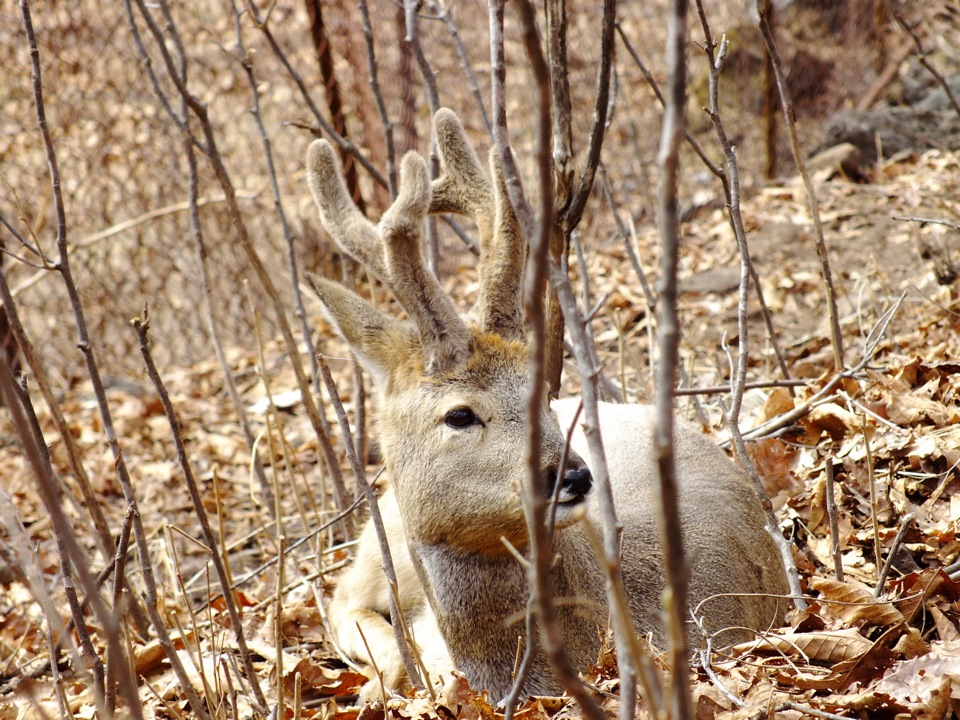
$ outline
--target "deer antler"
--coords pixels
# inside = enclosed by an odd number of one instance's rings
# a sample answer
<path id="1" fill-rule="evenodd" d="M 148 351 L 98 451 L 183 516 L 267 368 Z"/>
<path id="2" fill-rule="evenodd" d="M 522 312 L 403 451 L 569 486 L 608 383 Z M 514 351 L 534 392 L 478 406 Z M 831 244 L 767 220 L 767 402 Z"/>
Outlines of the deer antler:
<path id="1" fill-rule="evenodd" d="M 307 157 L 308 183 L 319 210 L 322 223 L 341 248 L 384 282 L 410 316 L 418 330 L 426 361 L 425 372 L 431 376 L 465 363 L 469 356 L 469 332 L 434 275 L 424 265 L 420 247 L 420 234 L 424 219 L 431 206 L 431 188 L 425 162 L 416 152 L 410 152 L 402 159 L 399 195 L 384 214 L 378 227 L 374 226 L 356 207 L 347 193 L 336 155 L 327 140 L 317 140 L 311 144 Z"/>
<path id="2" fill-rule="evenodd" d="M 495 332 L 512 339 L 522 338 L 525 329 L 521 304 L 523 275 L 526 257 L 526 245 L 507 193 L 496 153 L 490 152 L 490 169 L 496 183 L 492 188 L 473 148 L 468 142 L 459 118 L 449 109 L 439 109 L 434 118 L 435 134 L 444 174 L 433 182 L 433 196 L 430 213 L 452 212 L 472 216 L 477 223 L 481 237 L 481 257 L 479 266 L 480 290 L 475 313 L 484 332 Z"/>
<path id="3" fill-rule="evenodd" d="M 342 177 L 339 161 L 330 143 L 324 140 L 316 140 L 309 146 L 307 158 L 307 177 L 308 185 L 319 211 L 321 222 L 340 247 L 350 256 L 383 282 L 387 281 L 383 252 L 375 227 L 358 209 L 351 199 Z"/>

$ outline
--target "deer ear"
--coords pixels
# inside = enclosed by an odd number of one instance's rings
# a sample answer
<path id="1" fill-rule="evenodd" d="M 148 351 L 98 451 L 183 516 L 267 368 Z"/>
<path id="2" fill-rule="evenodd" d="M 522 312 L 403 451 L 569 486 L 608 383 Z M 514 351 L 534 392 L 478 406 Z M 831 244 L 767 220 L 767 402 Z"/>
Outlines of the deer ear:
<path id="1" fill-rule="evenodd" d="M 422 354 L 417 331 L 408 324 L 394 319 L 363 298 L 339 284 L 307 273 L 307 280 L 311 288 L 320 301 L 324 312 L 338 334 L 346 340 L 352 350 L 374 377 L 376 383 L 382 387 L 392 373 L 400 364 Z"/>

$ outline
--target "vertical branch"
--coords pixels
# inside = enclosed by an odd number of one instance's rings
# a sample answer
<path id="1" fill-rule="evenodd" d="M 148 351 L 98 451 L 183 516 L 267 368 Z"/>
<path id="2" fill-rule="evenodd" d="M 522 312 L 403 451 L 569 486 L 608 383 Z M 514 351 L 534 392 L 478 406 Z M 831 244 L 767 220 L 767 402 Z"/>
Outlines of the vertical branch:
<path id="1" fill-rule="evenodd" d="M 412 49 L 406 38 L 408 31 L 406 25 L 406 0 L 401 0 L 396 3 L 395 22 L 395 28 L 399 50 L 398 78 L 400 83 L 400 96 L 401 100 L 400 123 L 401 136 L 399 149 L 401 155 L 410 150 L 416 150 L 418 143 L 418 136 L 414 119 L 416 101 L 414 91 L 412 63 Z"/>
<path id="2" fill-rule="evenodd" d="M 546 17 L 547 46 L 552 100 L 553 130 L 552 135 L 554 204 L 557 209 L 557 219 L 550 237 L 550 262 L 564 268 L 570 247 L 570 228 L 565 222 L 575 181 L 573 168 L 572 109 L 569 81 L 569 68 L 567 50 L 567 20 L 565 0 L 549 0 L 545 3 Z M 551 394 L 558 395 L 562 377 L 564 324 L 563 314 L 560 309 L 556 290 L 551 285 L 546 291 L 546 378 Z"/>
<path id="3" fill-rule="evenodd" d="M 546 19 L 547 52 L 552 100 L 552 150 L 554 161 L 553 173 L 556 205 L 566 210 L 573 184 L 573 171 L 570 166 L 573 154 L 572 127 L 572 105 L 569 82 L 569 68 L 567 50 L 567 21 L 565 0 L 549 0 L 545 3 Z M 554 257 L 554 262 L 559 263 L 559 257 Z"/>
<path id="4" fill-rule="evenodd" d="M 613 62 L 615 56 L 614 37 L 617 5 L 615 0 L 604 0 L 601 33 L 601 46 L 593 114 L 593 122 L 587 148 L 576 191 L 564 213 L 564 224 L 571 233 L 578 225 L 592 190 L 596 173 L 600 160 L 600 154 L 608 123 L 611 100 L 610 90 Z"/>
<path id="5" fill-rule="evenodd" d="M 554 105 L 553 151 L 555 160 L 554 173 L 555 201 L 557 220 L 551 242 L 551 259 L 558 266 L 569 251 L 570 236 L 579 223 L 593 187 L 610 108 L 610 81 L 614 50 L 614 32 L 616 24 L 616 0 L 604 0 L 601 33 L 601 44 L 592 127 L 580 177 L 576 180 L 572 167 L 572 114 L 567 56 L 567 28 L 565 0 L 551 0 L 546 5 L 550 76 Z M 547 299 L 547 380 L 553 393 L 559 391 L 563 359 L 563 316 L 555 291 L 550 290 Z"/>
<path id="6" fill-rule="evenodd" d="M 76 575 L 60 528 L 54 525 L 54 538 L 60 560 L 64 591 L 70 610 L 72 622 L 77 634 L 81 660 L 93 677 L 94 695 L 98 702 L 110 695 L 111 689 L 107 684 L 110 674 L 105 672 L 104 664 L 96 652 L 84 616 L 84 610 L 76 589 Z M 49 450 L 26 387 L 17 385 L 14 381 L 13 386 L 17 392 L 20 402 L 19 409 L 25 419 L 18 431 L 22 448 L 29 440 L 34 444 L 42 466 L 44 476 L 50 483 L 55 483 Z M 52 625 L 55 617 L 59 622 L 59 615 L 53 615 L 47 618 L 51 623 L 51 638 L 62 637 L 63 628 Z M 6 356 L 0 356 L 0 360 L 8 367 L 11 380 L 15 377 L 13 369 Z M 122 659 L 116 657 L 108 659 L 108 670 L 115 667 Z M 56 653 L 52 653 L 50 659 L 51 667 L 57 664 Z M 54 494 L 59 496 L 59 488 L 55 488 Z M 105 701 L 106 707 L 110 707 L 109 702 Z M 23 436 L 30 433 L 30 439 Z"/>
<path id="7" fill-rule="evenodd" d="M 764 55 L 762 75 L 763 87 L 763 116 L 765 147 L 765 161 L 764 174 L 767 179 L 773 179 L 777 175 L 778 145 L 777 138 L 778 128 L 776 107 L 778 98 L 776 86 L 776 78 L 770 53 Z M 769 7 L 769 21 L 772 33 L 776 26 L 776 8 L 772 3 Z"/>
<path id="8" fill-rule="evenodd" d="M 775 353 L 780 371 L 786 379 L 790 378 L 785 358 L 774 328 L 770 311 L 766 303 L 759 277 L 753 265 L 748 263 L 749 270 L 757 295 L 765 325 L 767 338 Z M 724 169 L 713 163 L 693 136 L 685 128 L 684 135 L 687 142 L 710 172 L 721 181 L 728 205 L 732 205 L 730 182 Z M 617 29 L 626 48 L 650 86 L 661 105 L 665 104 L 663 96 L 655 79 L 645 66 L 625 35 L 619 24 Z M 706 49 L 709 61 L 709 71 L 712 76 L 720 73 L 713 59 L 713 45 L 711 41 Z M 728 216 L 735 236 L 737 232 L 732 214 Z M 701 21 L 707 28 L 705 15 L 701 10 Z M 708 81 L 715 82 L 711 76 Z"/>
<path id="9" fill-rule="evenodd" d="M 48 165 L 53 192 L 57 221 L 57 243 L 59 258 L 57 266 L 66 289 L 73 312 L 78 334 L 77 346 L 81 351 L 92 386 L 106 437 L 125 499 L 129 505 L 137 505 L 129 473 L 106 399 L 104 387 L 92 346 L 80 297 L 71 272 L 67 242 L 67 228 L 58 163 L 45 114 L 40 67 L 39 54 L 27 0 L 19 0 L 31 52 L 34 101 Z M 208 718 L 207 711 L 190 682 L 157 608 L 157 593 L 146 535 L 137 513 L 134 529 L 146 594 L 146 609 L 161 644 L 167 654 L 183 691 L 194 711 L 203 720 Z M 120 636 L 112 615 L 104 610 L 102 620 L 108 628 L 108 639 L 114 641 Z M 95 584 L 91 583 L 87 589 L 96 606 L 100 603 Z M 84 558 L 79 549 L 74 559 L 76 569 L 83 575 L 83 565 L 77 566 L 77 558 Z M 123 655 L 117 641 L 113 656 L 119 658 Z M 134 691 L 134 707 L 139 710 L 139 701 Z"/>
<path id="10" fill-rule="evenodd" d="M 358 4 L 361 15 L 362 31 L 365 39 L 371 87 L 375 98 L 381 122 L 385 140 L 387 173 L 391 198 L 395 198 L 397 193 L 397 178 L 396 155 L 393 123 L 390 119 L 379 83 L 378 63 L 376 57 L 374 39 L 367 0 L 359 0 Z"/>
<path id="11" fill-rule="evenodd" d="M 391 588 L 398 588 L 398 582 L 377 498 L 351 443 L 347 440 L 345 444 L 346 454 L 357 484 L 361 489 L 366 499 L 381 554 L 384 574 Z M 389 592 L 388 597 L 390 619 L 398 649 L 411 683 L 420 690 L 424 687 L 417 667 L 405 638 L 396 592 Z M 343 437 L 347 439 L 351 437 L 349 423 L 334 380 L 323 356 L 319 354 L 318 361 L 321 376 L 329 395 L 336 414 Z"/>
<path id="12" fill-rule="evenodd" d="M 530 560 L 529 577 L 532 599 L 539 618 L 539 641 L 564 687 L 577 701 L 586 716 L 594 720 L 600 720 L 605 715 L 581 681 L 565 650 L 553 601 L 550 579 L 550 567 L 553 557 L 552 544 L 547 536 L 546 510 L 547 498 L 545 479 L 541 470 L 541 446 L 542 434 L 539 419 L 546 404 L 545 389 L 546 332 L 544 313 L 545 292 L 554 214 L 553 181 L 551 170 L 551 104 L 549 74 L 536 27 L 535 12 L 529 0 L 520 0 L 516 5 L 523 31 L 523 40 L 536 82 L 538 117 L 536 140 L 536 155 L 539 174 L 539 206 L 538 232 L 530 238 L 530 267 L 528 271 L 527 313 L 530 323 L 530 393 L 527 399 L 527 461 L 529 480 L 523 497 L 530 541 Z"/>
<path id="13" fill-rule="evenodd" d="M 253 70 L 253 59 L 244 46 L 241 25 L 241 14 L 235 2 L 231 0 L 231 6 L 234 12 L 238 57 L 249 83 L 253 103 L 251 111 L 256 123 L 261 140 L 276 209 L 286 248 L 296 316 L 300 326 L 300 331 L 311 365 L 311 378 L 317 378 L 319 369 L 316 362 L 316 350 L 303 302 L 300 286 L 295 237 L 285 212 L 277 178 L 271 143 L 262 119 L 258 86 Z M 326 62 L 330 64 L 330 76 L 324 75 L 331 112 L 336 124 L 338 114 L 334 112 L 334 105 L 339 109 L 339 93 L 337 84 L 332 75 L 332 61 L 329 55 L 329 47 L 322 29 L 322 21 L 319 17 L 319 4 L 316 8 L 323 42 L 326 47 L 325 53 L 318 47 L 317 53 L 326 57 Z M 354 185 L 349 184 L 350 175 L 347 176 L 348 188 L 355 198 L 360 198 L 361 202 L 356 204 L 363 213 L 362 201 L 357 183 L 356 168 L 351 156 L 341 147 L 341 152 L 346 168 L 348 158 Z M 319 419 L 325 436 L 331 438 L 331 430 L 322 406 L 322 395 L 317 391 L 316 400 L 320 406 Z M 341 111 L 337 131 L 346 136 Z M 306 0 L 310 6 L 317 0 Z M 321 56 L 321 67 L 325 64 Z"/>
<path id="14" fill-rule="evenodd" d="M 276 508 L 273 490 L 268 480 L 257 448 L 255 439 L 244 404 L 237 388 L 227 356 L 223 346 L 213 313 L 213 303 L 207 249 L 199 219 L 198 196 L 198 176 L 196 156 L 193 145 L 189 138 L 184 135 L 183 143 L 188 163 L 189 183 L 188 200 L 190 207 L 190 219 L 193 237 L 196 244 L 199 263 L 204 314 L 210 339 L 224 379 L 224 384 L 240 425 L 244 438 L 263 497 L 264 504 L 276 516 Z"/>
<path id="15" fill-rule="evenodd" d="M 506 113 L 505 85 L 504 30 L 504 10 L 505 0 L 489 0 L 489 14 L 491 65 L 491 91 L 494 143 L 502 169 L 509 198 L 525 238 L 533 238 L 538 231 L 533 211 L 525 195 L 510 145 Z"/>
<path id="16" fill-rule="evenodd" d="M 654 441 L 660 480 L 660 529 L 667 594 L 665 601 L 665 624 L 669 641 L 669 663 L 671 670 L 670 717 L 676 720 L 688 720 L 694 716 L 689 681 L 689 657 L 686 632 L 688 572 L 680 526 L 674 448 L 673 391 L 676 381 L 680 332 L 677 311 L 677 272 L 680 235 L 678 194 L 680 147 L 684 137 L 686 77 L 685 53 L 687 0 L 672 0 L 667 29 L 667 60 L 669 76 L 661 141 L 658 160 L 661 170 L 658 210 L 662 247 L 661 270 L 661 291 L 658 302 L 661 359 L 656 387 L 657 420 Z"/>
<path id="17" fill-rule="evenodd" d="M 26 362 L 38 387 L 63 443 L 70 468 L 80 488 L 84 504 L 92 519 L 99 548 L 106 558 L 113 554 L 114 542 L 108 524 L 81 459 L 81 453 L 62 410 L 59 405 L 44 367 L 34 345 L 25 332 L 4 270 L 0 267 L 0 297 L 9 322 L 9 327 L 22 355 Z M 118 576 L 114 581 L 122 585 L 123 579 Z"/>
<path id="18" fill-rule="evenodd" d="M 273 52 L 296 85 L 306 105 L 311 112 L 317 124 L 338 147 L 350 153 L 369 174 L 373 180 L 383 187 L 388 187 L 388 181 L 361 151 L 349 140 L 336 131 L 334 127 L 328 122 L 320 111 L 309 92 L 303 79 L 293 66 L 279 44 L 253 0 L 247 0 L 247 5 L 257 27 L 263 34 Z M 149 60 L 145 58 L 144 62 L 148 64 Z"/>
<path id="19" fill-rule="evenodd" d="M 320 0 L 305 0 L 309 21 L 310 34 L 324 86 L 328 108 L 334 129 L 344 138 L 348 137 L 345 117 L 343 111 L 339 85 L 335 73 L 330 41 L 325 28 Z M 344 147 L 340 146 L 342 170 L 351 198 L 361 212 L 365 212 L 365 205 L 359 184 L 355 158 Z M 315 355 L 311 348 L 311 358 Z M 316 367 L 312 376 L 316 377 Z M 253 62 L 249 58 L 244 62 Z M 296 277 L 293 285 L 296 289 Z M 253 74 L 248 69 L 248 76 Z M 253 93 L 257 92 L 254 84 Z"/>
<path id="20" fill-rule="evenodd" d="M 180 423 L 166 389 L 153 360 L 148 341 L 149 320 L 145 308 L 143 316 L 135 318 L 132 322 L 138 338 L 140 349 L 148 375 L 154 385 L 168 421 L 177 452 L 177 456 L 192 503 L 220 585 L 239 649 L 246 676 L 257 702 L 263 707 L 267 706 L 244 634 L 243 627 L 234 597 L 230 590 L 230 581 L 221 555 L 218 549 L 219 545 L 211 527 L 195 477 L 188 459 L 180 428 Z"/>
<path id="21" fill-rule="evenodd" d="M 834 564 L 835 578 L 841 582 L 845 581 L 841 557 L 839 537 L 838 507 L 836 502 L 834 485 L 835 481 L 835 471 L 832 458 L 827 458 L 825 465 L 826 480 L 825 497 L 828 515 L 831 544 L 831 553 Z"/>
<path id="22" fill-rule="evenodd" d="M 772 61 L 781 101 L 781 106 L 789 134 L 793 156 L 804 183 L 811 215 L 814 226 L 816 247 L 821 266 L 827 300 L 834 360 L 837 371 L 844 370 L 842 337 L 835 290 L 827 252 L 815 189 L 802 156 L 797 132 L 795 111 L 783 71 L 781 62 L 768 19 L 770 0 L 756 0 L 760 21 L 760 28 L 767 51 Z"/>
<path id="23" fill-rule="evenodd" d="M 248 262 L 269 299 L 288 353 L 306 411 L 317 438 L 327 470 L 333 481 L 338 508 L 343 509 L 349 505 L 349 494 L 344 484 L 338 461 L 309 385 L 309 380 L 304 372 L 297 343 L 289 324 L 279 292 L 258 254 L 237 201 L 235 188 L 220 154 L 207 106 L 192 94 L 178 71 L 167 47 L 163 32 L 157 24 L 145 0 L 135 0 L 139 10 L 154 40 L 168 74 L 178 94 L 200 123 L 203 139 L 202 143 L 197 143 L 207 158 L 224 193 L 231 222 Z M 131 4 L 134 0 L 126 0 L 128 21 L 140 54 L 150 70 L 150 59 L 136 26 Z M 151 70 L 155 89 L 168 112 L 184 133 L 190 132 L 167 101 Z M 169 20 L 166 29 L 175 39 L 179 37 L 175 23 Z M 166 1 L 161 0 L 160 4 L 165 16 L 169 18 Z"/>
<path id="24" fill-rule="evenodd" d="M 493 142 L 493 132 L 491 122 L 485 106 L 479 84 L 470 62 L 468 55 L 457 26 L 446 7 L 438 0 L 428 0 L 432 12 L 438 16 L 447 28 L 455 48 L 462 69 L 466 77 L 471 91 L 479 109 L 483 126 L 491 142 Z"/>
<path id="25" fill-rule="evenodd" d="M 13 375 L 5 359 L 0 355 L 0 396 L 8 409 L 25 456 L 35 478 L 39 494 L 49 514 L 59 555 L 64 562 L 64 570 L 69 563 L 73 566 L 96 616 L 103 627 L 103 637 L 111 664 L 116 663 L 122 690 L 134 720 L 143 720 L 142 710 L 127 656 L 119 643 L 120 631 L 119 616 L 108 607 L 100 594 L 96 579 L 88 566 L 86 551 L 80 546 L 60 505 L 55 481 L 44 462 L 41 449 L 42 438 L 38 439 L 28 430 L 30 423 L 21 406 Z M 32 52 L 37 47 L 27 0 L 21 0 L 20 5 Z M 95 674 L 94 698 L 99 712 L 105 711 L 102 667 Z M 78 628 L 83 624 L 82 609 L 73 610 L 75 617 L 79 617 Z M 55 663 L 57 658 L 50 656 L 51 663 Z M 33 57 L 39 62 L 39 52 Z M 65 583 L 70 573 L 64 573 Z M 197 714 L 203 718 L 201 707 Z"/>
<path id="26" fill-rule="evenodd" d="M 435 74 L 426 57 L 419 39 L 419 26 L 417 14 L 419 5 L 418 0 L 404 0 L 405 21 L 406 35 L 403 42 L 410 45 L 416 59 L 419 71 L 423 79 L 427 94 L 430 116 L 434 117 L 439 109 L 439 98 Z M 427 217 L 426 238 L 428 264 L 433 273 L 437 273 L 439 258 L 439 251 L 435 217 L 431 215 Z M 440 166 L 436 140 L 431 134 L 429 161 L 429 176 L 431 181 L 439 175 Z"/>
<path id="27" fill-rule="evenodd" d="M 738 353 L 735 366 L 731 368 L 730 407 L 723 411 L 732 436 L 738 461 L 751 480 L 765 513 L 765 528 L 777 545 L 790 580 L 792 594 L 800 596 L 799 578 L 793 558 L 791 546 L 780 531 L 774 509 L 754 464 L 746 453 L 740 436 L 739 419 L 743 396 L 745 389 L 749 350 L 748 300 L 751 280 L 765 309 L 759 281 L 752 263 L 741 212 L 740 199 L 739 167 L 735 148 L 730 141 L 721 120 L 719 106 L 719 76 L 726 54 L 726 43 L 722 42 L 717 49 L 701 0 L 695 0 L 704 35 L 704 50 L 708 60 L 709 106 L 706 111 L 711 120 L 725 159 L 725 167 L 722 174 L 731 226 L 736 237 L 740 258 L 740 279 L 738 301 Z M 784 377 L 789 377 L 778 343 L 774 340 L 774 346 Z M 768 320 L 768 337 L 772 335 L 772 327 Z"/>

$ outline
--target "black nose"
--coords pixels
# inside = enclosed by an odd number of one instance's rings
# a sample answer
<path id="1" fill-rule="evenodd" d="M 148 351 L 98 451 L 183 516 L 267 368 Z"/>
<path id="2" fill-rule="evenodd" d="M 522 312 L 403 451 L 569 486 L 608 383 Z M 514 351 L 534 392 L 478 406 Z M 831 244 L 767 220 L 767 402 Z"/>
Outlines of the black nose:
<path id="1" fill-rule="evenodd" d="M 585 466 L 581 468 L 567 468 L 564 475 L 562 487 L 568 494 L 576 498 L 581 499 L 589 492 L 592 486 L 592 475 L 589 469 Z M 555 490 L 557 479 L 557 470 L 551 469 L 546 472 L 546 488 L 548 496 L 552 496 Z"/>
<path id="2" fill-rule="evenodd" d="M 588 467 L 584 467 L 575 469 L 569 467 L 564 474 L 564 489 L 577 497 L 582 498 L 589 492 L 592 486 L 592 474 Z"/>

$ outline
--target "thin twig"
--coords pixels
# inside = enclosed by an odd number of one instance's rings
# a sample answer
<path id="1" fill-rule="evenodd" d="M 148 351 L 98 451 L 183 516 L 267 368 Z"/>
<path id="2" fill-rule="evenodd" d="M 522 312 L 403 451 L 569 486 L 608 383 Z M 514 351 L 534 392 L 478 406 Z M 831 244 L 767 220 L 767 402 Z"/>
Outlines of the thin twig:
<path id="1" fill-rule="evenodd" d="M 434 118 L 440 107 L 436 76 L 424 52 L 420 42 L 417 12 L 420 4 L 420 0 L 404 0 L 404 9 L 406 36 L 403 41 L 409 44 L 413 51 L 422 78 L 426 87 L 430 116 Z M 430 270 L 436 275 L 439 263 L 439 249 L 436 228 L 436 219 L 432 215 L 427 217 L 426 230 L 427 260 Z M 431 140 L 429 158 L 429 176 L 432 180 L 440 175 L 440 164 L 436 138 L 431 133 Z"/>
<path id="2" fill-rule="evenodd" d="M 259 677 L 254 667 L 252 657 L 247 645 L 243 626 L 234 596 L 228 590 L 230 583 L 221 554 L 218 550 L 218 544 L 209 521 L 200 491 L 187 456 L 178 418 L 168 393 L 154 362 L 148 340 L 149 320 L 145 306 L 142 316 L 135 318 L 132 323 L 138 337 L 141 352 L 148 375 L 154 385 L 168 422 L 177 452 L 178 459 L 197 519 L 220 585 L 224 593 L 223 597 L 230 618 L 248 682 L 257 702 L 265 708 L 267 703 L 259 684 Z"/>
<path id="3" fill-rule="evenodd" d="M 598 170 L 600 174 L 602 193 L 613 216 L 622 239 L 630 261 L 639 281 L 650 312 L 654 311 L 656 306 L 656 298 L 647 279 L 633 241 L 635 234 L 631 222 L 631 228 L 627 228 L 618 211 L 618 205 L 613 194 L 613 188 L 605 168 L 601 163 Z"/>
<path id="4" fill-rule="evenodd" d="M 593 113 L 593 122 L 590 132 L 588 145 L 576 190 L 561 220 L 567 233 L 572 232 L 578 225 L 592 190 L 608 122 L 611 70 L 615 54 L 614 41 L 614 34 L 616 23 L 616 0 L 604 0 L 603 5 L 600 44 L 600 59 L 597 72 L 596 91 Z"/>
<path id="5" fill-rule="evenodd" d="M 833 461 L 828 458 L 825 463 L 826 480 L 825 493 L 826 508 L 828 513 L 829 529 L 831 540 L 831 553 L 834 564 L 835 577 L 839 582 L 844 582 L 844 574 L 842 565 L 839 536 L 838 509 L 835 497 L 834 485 L 835 479 Z"/>
<path id="6" fill-rule="evenodd" d="M 954 94 L 949 82 L 933 65 L 929 60 L 928 55 L 919 36 L 901 14 L 896 7 L 891 6 L 890 10 L 896 22 L 910 37 L 918 53 L 918 61 L 938 83 L 945 93 L 954 111 L 960 116 L 960 104 Z"/>
<path id="7" fill-rule="evenodd" d="M 783 113 L 789 133 L 791 148 L 795 162 L 803 180 L 814 229 L 816 247 L 825 288 L 835 366 L 837 370 L 844 370 L 843 345 L 836 295 L 819 210 L 815 187 L 806 167 L 800 147 L 796 124 L 795 110 L 774 38 L 767 17 L 767 10 L 771 0 L 756 0 L 759 17 L 760 28 L 766 48 L 773 65 Z"/>
<path id="8" fill-rule="evenodd" d="M 654 447 L 659 472 L 660 536 L 664 562 L 665 590 L 665 634 L 669 640 L 670 692 L 668 707 L 672 720 L 689 720 L 693 715 L 689 674 L 690 662 L 685 624 L 688 612 L 688 572 L 679 518 L 679 508 L 674 449 L 673 389 L 676 383 L 680 331 L 677 310 L 677 277 L 680 237 L 678 193 L 681 145 L 685 123 L 686 81 L 685 37 L 688 0 L 671 0 L 668 18 L 666 52 L 669 77 L 658 161 L 661 173 L 658 203 L 658 215 L 662 245 L 658 321 L 660 357 L 656 387 L 656 426 L 654 432 Z"/>
<path id="9" fill-rule="evenodd" d="M 953 222 L 941 219 L 910 216 L 892 216 L 892 220 L 897 220 L 921 223 L 942 225 L 950 228 L 954 230 L 960 230 L 960 223 Z"/>
<path id="10" fill-rule="evenodd" d="M 376 496 L 356 455 L 354 446 L 349 440 L 351 433 L 348 420 L 334 380 L 323 356 L 319 354 L 318 359 L 321 375 L 337 417 L 342 435 L 346 440 L 344 444 L 348 461 L 354 474 L 355 479 L 367 501 L 380 550 L 384 573 L 388 583 L 397 586 L 397 578 L 387 537 Z M 404 636 L 399 607 L 393 594 L 388 595 L 391 624 L 401 657 L 411 683 L 418 689 L 422 689 L 424 685 Z"/>
<path id="11" fill-rule="evenodd" d="M 484 103 L 481 90 L 457 26 L 442 0 L 429 0 L 429 5 L 431 9 L 444 24 L 449 32 L 461 66 L 473 96 L 480 112 L 482 123 L 491 143 L 493 142 L 493 132 L 491 122 Z"/>
<path id="12" fill-rule="evenodd" d="M 878 580 L 879 580 L 881 549 L 878 515 L 878 500 L 876 490 L 875 473 L 872 453 L 869 434 L 867 428 L 866 418 L 863 416 L 861 428 L 863 436 L 867 466 L 869 491 L 871 510 L 871 519 L 873 535 L 875 560 L 875 564 L 878 570 Z"/>
<path id="13" fill-rule="evenodd" d="M 361 15 L 361 28 L 365 40 L 371 87 L 378 110 L 385 141 L 388 187 L 391 198 L 395 198 L 397 191 L 397 178 L 396 155 L 393 123 L 390 119 L 379 83 L 378 63 L 376 57 L 374 39 L 367 0 L 359 0 L 358 5 Z"/>
<path id="14" fill-rule="evenodd" d="M 892 544 L 874 590 L 874 597 L 879 597 L 883 591 L 886 580 L 895 559 L 898 553 L 906 532 L 916 519 L 915 513 L 909 513 L 902 517 L 899 529 Z"/>
<path id="15" fill-rule="evenodd" d="M 792 379 L 790 380 L 767 380 L 751 382 L 745 382 L 742 387 L 746 390 L 753 389 L 760 389 L 782 387 L 791 388 L 808 386 L 812 380 L 808 379 Z M 674 391 L 675 396 L 685 396 L 708 395 L 725 394 L 730 392 L 730 385 L 694 387 L 686 387 L 676 388 Z"/>
<path id="16" fill-rule="evenodd" d="M 506 113 L 505 87 L 504 26 L 504 10 L 505 0 L 489 0 L 489 19 L 492 111 L 494 143 L 499 159 L 510 201 L 514 209 L 524 237 L 533 239 L 538 232 L 533 211 L 525 195 L 510 145 Z"/>

